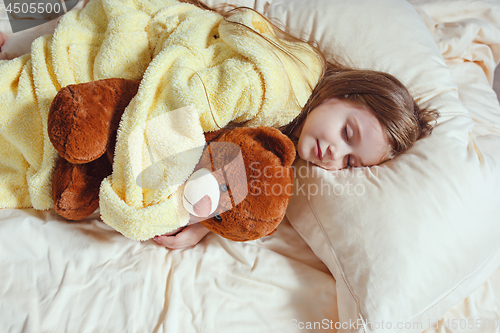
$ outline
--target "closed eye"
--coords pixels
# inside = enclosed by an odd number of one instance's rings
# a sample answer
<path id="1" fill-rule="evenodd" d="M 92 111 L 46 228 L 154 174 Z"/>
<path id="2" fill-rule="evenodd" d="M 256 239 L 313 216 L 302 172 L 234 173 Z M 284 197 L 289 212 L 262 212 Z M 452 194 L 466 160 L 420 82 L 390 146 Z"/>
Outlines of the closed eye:
<path id="1" fill-rule="evenodd" d="M 344 139 L 348 144 L 349 140 L 348 131 L 347 124 L 346 124 L 343 129 L 343 135 Z M 351 155 L 348 155 L 347 158 L 346 168 L 347 168 L 351 167 L 351 163 L 352 163 L 351 159 Z"/>

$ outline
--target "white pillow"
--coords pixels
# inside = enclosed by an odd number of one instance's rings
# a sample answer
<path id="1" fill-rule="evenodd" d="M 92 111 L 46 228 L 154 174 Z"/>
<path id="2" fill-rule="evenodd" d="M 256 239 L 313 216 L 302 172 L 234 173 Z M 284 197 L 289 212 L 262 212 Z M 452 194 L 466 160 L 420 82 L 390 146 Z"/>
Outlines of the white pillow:
<path id="1" fill-rule="evenodd" d="M 385 331 L 420 332 L 442 317 L 446 310 L 478 288 L 500 265 L 500 167 L 491 156 L 478 145 L 472 132 L 474 122 L 459 100 L 455 83 L 430 33 L 414 9 L 404 0 L 359 0 L 355 1 L 333 0 L 274 0 L 268 9 L 268 16 L 278 18 L 287 26 L 289 32 L 318 41 L 321 48 L 348 57 L 352 66 L 389 72 L 403 82 L 418 101 L 439 110 L 441 117 L 431 137 L 421 140 L 408 152 L 379 166 L 337 171 L 326 171 L 299 160 L 296 164 L 296 179 L 295 190 L 287 212 L 288 219 L 328 267 L 337 281 L 338 304 L 341 332 L 380 332 Z"/>

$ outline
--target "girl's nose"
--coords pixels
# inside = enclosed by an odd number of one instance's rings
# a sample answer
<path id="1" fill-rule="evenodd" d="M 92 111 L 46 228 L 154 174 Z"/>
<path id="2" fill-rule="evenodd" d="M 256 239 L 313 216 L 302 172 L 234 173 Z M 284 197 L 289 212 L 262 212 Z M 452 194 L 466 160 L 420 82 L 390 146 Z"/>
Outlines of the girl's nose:
<path id="1" fill-rule="evenodd" d="M 332 145 L 328 146 L 327 151 L 329 156 L 332 161 L 343 161 L 345 154 L 346 156 L 349 152 L 349 148 L 347 145 L 342 144 L 338 145 Z"/>
<path id="2" fill-rule="evenodd" d="M 343 164 L 344 164 L 344 160 L 346 155 L 349 154 L 349 149 L 350 147 L 340 144 L 342 145 L 331 145 L 327 148 L 327 152 L 329 156 L 331 162 L 330 164 L 336 169 L 341 169 L 345 167 Z"/>

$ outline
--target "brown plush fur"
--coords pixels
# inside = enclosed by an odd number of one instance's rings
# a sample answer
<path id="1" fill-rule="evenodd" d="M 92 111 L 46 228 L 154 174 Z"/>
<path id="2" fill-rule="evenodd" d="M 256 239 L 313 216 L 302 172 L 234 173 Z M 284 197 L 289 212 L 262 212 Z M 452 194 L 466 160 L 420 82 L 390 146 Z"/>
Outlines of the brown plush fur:
<path id="1" fill-rule="evenodd" d="M 53 196 L 56 213 L 70 220 L 80 220 L 91 214 L 98 206 L 99 185 L 103 179 L 111 173 L 111 164 L 118 125 L 124 110 L 137 91 L 140 82 L 126 79 L 108 79 L 76 85 L 71 85 L 61 89 L 54 99 L 49 113 L 48 130 L 51 142 L 62 157 L 57 164 L 53 182 Z M 206 167 L 214 171 L 224 169 L 226 179 L 218 178 L 220 184 L 230 183 L 228 190 L 221 192 L 220 204 L 215 213 L 201 223 L 210 230 L 226 238 L 238 241 L 244 241 L 256 239 L 272 233 L 283 218 L 290 198 L 293 174 L 291 165 L 295 157 L 295 150 L 291 141 L 277 129 L 265 127 L 251 128 L 226 129 L 206 134 L 207 141 L 234 143 L 238 149 L 205 150 L 197 168 Z M 230 163 L 239 153 L 243 157 L 245 174 Z"/>
<path id="2" fill-rule="evenodd" d="M 98 208 L 99 202 L 99 188 L 101 181 L 111 173 L 111 165 L 106 156 L 102 157 L 89 163 L 83 164 L 73 164 L 61 158 L 56 165 L 56 169 L 53 180 L 53 194 L 55 209 L 58 214 L 63 217 L 72 220 L 82 220 L 92 213 Z"/>
<path id="3" fill-rule="evenodd" d="M 295 157 L 295 149 L 290 139 L 276 129 L 269 127 L 263 127 L 251 128 L 243 127 L 229 130 L 222 130 L 205 135 L 208 143 L 215 136 L 214 142 L 227 142 L 236 144 L 240 150 L 229 149 L 224 146 L 212 149 L 206 149 L 196 169 L 205 168 L 214 171 L 215 176 L 219 182 L 228 191 L 221 191 L 221 196 L 218 207 L 209 219 L 205 219 L 200 222 L 210 230 L 228 239 L 236 241 L 245 241 L 257 239 L 273 233 L 283 218 L 292 192 L 293 178 L 293 171 L 291 167 Z M 238 163 L 232 163 L 240 152 L 244 162 L 244 169 L 238 168 Z M 221 169 L 225 172 L 216 172 Z"/>
<path id="4" fill-rule="evenodd" d="M 75 85 L 70 85 L 61 89 L 53 100 L 48 117 L 48 135 L 54 147 L 64 159 L 74 164 L 87 163 L 96 159 L 105 153 L 110 144 L 111 138 L 115 138 L 118 125 L 124 110 L 132 98 L 136 95 L 140 81 L 119 79 L 108 79 Z"/>
<path id="5" fill-rule="evenodd" d="M 57 162 L 53 182 L 53 196 L 55 211 L 61 216 L 71 220 L 80 220 L 88 216 L 98 208 L 99 202 L 98 194 L 101 181 L 111 173 L 111 165 L 117 131 L 121 117 L 127 105 L 137 92 L 140 81 L 120 79 L 107 79 L 75 85 L 70 85 L 61 89 L 52 102 L 48 117 L 48 135 L 53 145 L 62 158 Z"/>

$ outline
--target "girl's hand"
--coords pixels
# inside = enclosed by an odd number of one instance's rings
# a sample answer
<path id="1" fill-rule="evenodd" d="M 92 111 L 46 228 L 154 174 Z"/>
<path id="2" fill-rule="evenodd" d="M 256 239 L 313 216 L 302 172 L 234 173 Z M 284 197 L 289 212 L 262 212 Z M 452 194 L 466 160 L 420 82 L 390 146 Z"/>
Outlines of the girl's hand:
<path id="1" fill-rule="evenodd" d="M 184 249 L 196 245 L 205 235 L 209 233 L 209 230 L 200 223 L 196 223 L 194 224 L 190 224 L 174 235 L 170 236 L 163 235 L 161 236 L 156 236 L 152 239 L 160 245 L 172 249 Z"/>

